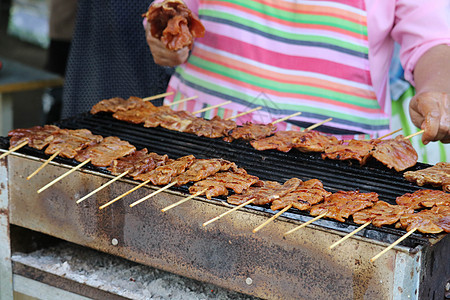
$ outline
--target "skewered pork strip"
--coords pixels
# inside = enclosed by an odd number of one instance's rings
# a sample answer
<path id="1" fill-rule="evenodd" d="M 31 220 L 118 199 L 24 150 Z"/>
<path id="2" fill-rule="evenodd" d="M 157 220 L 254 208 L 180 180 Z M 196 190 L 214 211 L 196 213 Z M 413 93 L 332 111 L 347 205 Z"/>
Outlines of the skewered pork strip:
<path id="1" fill-rule="evenodd" d="M 142 150 L 136 151 L 129 155 L 114 160 L 108 168 L 109 171 L 114 175 L 119 175 L 128 170 L 128 176 L 134 177 L 142 173 L 145 173 L 165 164 L 168 160 L 168 155 L 159 155 L 155 153 L 148 153 L 148 149 L 144 148 Z"/>
<path id="2" fill-rule="evenodd" d="M 262 181 L 262 185 L 261 183 L 260 186 L 251 187 L 246 190 L 241 194 L 236 194 L 228 197 L 227 202 L 231 204 L 239 205 L 248 201 L 251 199 L 255 199 L 253 204 L 258 205 L 262 205 L 270 203 L 275 200 L 280 198 L 293 191 L 300 185 L 302 181 L 297 178 L 291 178 L 282 185 L 280 183 L 272 181 Z"/>
<path id="3" fill-rule="evenodd" d="M 160 126 L 167 129 L 182 132 L 184 132 L 189 125 L 197 118 L 190 113 L 185 111 L 175 111 L 171 110 L 163 109 L 154 114 L 153 114 L 145 119 L 144 127 L 155 127 Z"/>
<path id="4" fill-rule="evenodd" d="M 196 118 L 189 124 L 184 132 L 196 134 L 198 136 L 203 136 L 211 138 L 217 138 L 225 136 L 228 132 L 236 127 L 236 123 L 231 120 L 225 120 L 218 116 L 214 116 L 211 120 L 206 120 L 202 118 Z"/>
<path id="5" fill-rule="evenodd" d="M 114 113 L 120 111 L 126 111 L 132 109 L 143 107 L 147 104 L 140 98 L 132 96 L 126 100 L 122 98 L 118 97 L 107 99 L 102 100 L 94 105 L 91 109 L 90 114 L 96 114 L 100 112 L 110 112 Z"/>
<path id="6" fill-rule="evenodd" d="M 450 192 L 450 163 L 446 162 L 440 162 L 433 166 L 422 170 L 414 171 L 408 171 L 404 173 L 404 177 L 409 181 L 414 182 L 420 186 L 427 184 L 435 186 L 442 186 L 442 189 L 447 192 Z"/>
<path id="7" fill-rule="evenodd" d="M 168 107 L 166 106 L 155 106 L 151 103 L 147 102 L 142 105 L 143 106 L 133 108 L 128 110 L 121 110 L 114 113 L 113 116 L 116 119 L 127 122 L 135 124 L 139 124 L 144 123 L 148 120 L 152 120 L 156 114 L 165 113 L 169 111 L 173 111 Z M 158 123 L 155 127 L 159 125 Z"/>
<path id="8" fill-rule="evenodd" d="M 220 172 L 201 181 L 196 182 L 194 185 L 189 188 L 189 192 L 192 194 L 199 192 L 207 188 L 205 195 L 208 199 L 219 196 L 224 196 L 228 195 L 228 189 L 232 189 L 236 193 L 241 193 L 246 190 L 252 185 L 258 182 L 259 178 L 255 176 L 249 175 L 244 169 L 240 169 L 234 170 L 230 169 L 233 171 Z"/>
<path id="9" fill-rule="evenodd" d="M 301 210 L 305 210 L 309 209 L 312 205 L 316 204 L 324 200 L 324 198 L 330 196 L 331 192 L 326 191 L 323 187 L 323 183 L 316 179 L 312 179 L 307 181 L 300 184 L 297 189 L 291 192 L 280 198 L 273 201 L 271 207 L 272 210 L 277 210 L 282 209 L 292 204 L 293 207 Z"/>
<path id="10" fill-rule="evenodd" d="M 399 172 L 404 170 L 413 166 L 417 163 L 418 157 L 417 153 L 409 140 L 405 140 L 403 136 L 399 135 L 394 139 L 382 140 L 377 143 L 375 148 L 372 152 L 372 156 L 379 161 L 391 169 L 393 168 Z"/>
<path id="11" fill-rule="evenodd" d="M 186 171 L 175 178 L 174 180 L 177 181 L 177 185 L 183 185 L 189 182 L 196 182 L 204 179 L 218 172 L 222 169 L 222 163 L 217 159 L 196 159 L 193 163 Z"/>
<path id="12" fill-rule="evenodd" d="M 250 142 L 253 147 L 258 150 L 264 150 L 275 149 L 279 151 L 286 152 L 290 151 L 293 147 L 303 152 L 321 152 L 325 150 L 325 148 L 331 144 L 337 143 L 337 139 L 335 137 L 322 135 L 316 131 L 301 132 L 297 131 L 278 131 L 272 136 Z"/>
<path id="13" fill-rule="evenodd" d="M 354 159 L 358 161 L 363 166 L 371 155 L 371 152 L 375 149 L 376 145 L 380 140 L 361 141 L 363 140 L 351 140 L 349 141 L 340 141 L 336 144 L 332 144 L 326 148 L 324 153 L 322 154 L 322 158 L 325 159 L 327 158 L 337 160 L 347 160 Z"/>
<path id="14" fill-rule="evenodd" d="M 172 181 L 175 177 L 181 174 L 194 162 L 195 158 L 192 154 L 187 156 L 184 156 L 175 160 L 167 162 L 165 165 L 157 167 L 157 168 L 149 172 L 143 173 L 138 175 L 133 179 L 145 181 L 149 180 L 155 185 L 166 185 Z"/>
<path id="15" fill-rule="evenodd" d="M 256 124 L 248 122 L 241 126 L 233 129 L 232 131 L 228 132 L 228 136 L 225 137 L 224 140 L 230 142 L 234 140 L 241 139 L 250 141 L 252 140 L 256 140 L 268 137 L 272 135 L 277 131 L 277 127 L 271 123 L 267 124 Z"/>
<path id="16" fill-rule="evenodd" d="M 355 223 L 359 224 L 363 224 L 367 222 L 371 221 L 374 226 L 379 227 L 383 225 L 388 225 L 396 223 L 400 218 L 404 214 L 408 213 L 410 214 L 414 212 L 412 208 L 404 206 L 398 205 L 392 205 L 387 203 L 383 201 L 377 201 L 373 207 L 359 211 L 353 214 L 353 219 Z"/>
<path id="17" fill-rule="evenodd" d="M 65 129 L 61 129 L 52 133 L 53 138 L 44 152 L 48 155 L 61 151 L 59 155 L 60 156 L 68 158 L 73 158 L 83 149 L 87 147 L 98 143 L 102 141 L 103 137 L 99 135 L 93 135 L 90 130 L 85 129 L 71 130 Z"/>
<path id="18" fill-rule="evenodd" d="M 400 219 L 399 226 L 409 231 L 415 228 L 419 231 L 423 233 L 439 233 L 443 231 L 450 232 L 450 207 L 444 207 L 436 206 L 429 210 L 423 210 L 419 212 L 415 213 L 407 214 L 402 215 Z"/>
<path id="19" fill-rule="evenodd" d="M 362 193 L 355 191 L 339 191 L 325 198 L 324 202 L 312 206 L 309 213 L 313 216 L 317 216 L 326 213 L 326 217 L 338 220 L 338 221 L 345 222 L 345 218 L 347 218 L 351 215 L 367 207 L 371 207 L 375 204 L 373 203 L 378 201 L 378 194 L 374 192 L 368 193 Z"/>
<path id="20" fill-rule="evenodd" d="M 396 202 L 397 204 L 410 207 L 414 209 L 417 209 L 425 207 L 442 206 L 450 206 L 450 194 L 437 190 L 422 189 L 417 191 L 413 193 L 407 193 L 401 196 L 397 197 Z"/>
<path id="21" fill-rule="evenodd" d="M 36 149 L 41 150 L 49 144 L 53 137 L 52 133 L 61 129 L 57 126 L 51 125 L 46 125 L 44 126 L 36 126 L 26 129 L 15 129 L 8 132 L 8 136 L 10 137 L 10 149 L 14 148 L 25 141 L 28 141 L 28 146 Z"/>
<path id="22" fill-rule="evenodd" d="M 110 165 L 113 161 L 117 159 L 130 154 L 134 152 L 136 148 L 128 142 L 124 141 L 117 137 L 110 136 L 103 139 L 100 143 L 92 145 L 82 150 L 75 156 L 75 160 L 82 162 L 90 158 L 91 160 L 91 164 L 98 167 L 106 167 Z"/>

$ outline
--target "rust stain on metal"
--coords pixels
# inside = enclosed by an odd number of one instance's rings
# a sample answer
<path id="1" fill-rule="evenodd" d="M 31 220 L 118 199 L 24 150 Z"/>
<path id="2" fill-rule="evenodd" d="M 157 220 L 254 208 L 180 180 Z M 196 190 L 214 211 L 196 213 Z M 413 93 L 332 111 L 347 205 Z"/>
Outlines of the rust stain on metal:
<path id="1" fill-rule="evenodd" d="M 8 215 L 9 211 L 8 209 L 0 209 L 0 215 Z"/>

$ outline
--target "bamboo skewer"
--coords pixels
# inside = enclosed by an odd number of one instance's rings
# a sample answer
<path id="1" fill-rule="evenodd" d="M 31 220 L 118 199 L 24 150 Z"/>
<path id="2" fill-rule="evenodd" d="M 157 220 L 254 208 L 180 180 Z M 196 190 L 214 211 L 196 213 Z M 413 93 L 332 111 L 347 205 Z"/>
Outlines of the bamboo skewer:
<path id="1" fill-rule="evenodd" d="M 205 188 L 205 189 L 187 197 L 181 200 L 166 207 L 161 210 L 163 212 L 165 212 L 187 201 L 202 194 L 208 190 L 208 188 Z"/>
<path id="2" fill-rule="evenodd" d="M 276 124 L 287 120 L 291 118 L 301 114 L 303 112 L 297 112 L 295 113 L 290 115 L 274 121 L 270 123 L 275 124 Z"/>
<path id="3" fill-rule="evenodd" d="M 147 180 L 126 192 L 122 194 L 110 201 L 103 205 L 99 207 L 100 210 L 103 209 L 108 206 L 119 200 L 128 195 L 134 191 L 149 183 L 150 183 L 151 180 Z"/>
<path id="4" fill-rule="evenodd" d="M 304 132 L 309 131 L 316 128 L 317 127 L 318 127 L 332 120 L 334 118 L 329 118 L 327 119 L 312 125 L 305 129 L 304 128 Z"/>
<path id="5" fill-rule="evenodd" d="M 324 217 L 325 215 L 326 217 L 327 212 L 324 213 L 306 222 L 301 225 L 290 230 L 284 233 L 284 237 L 285 236 L 294 232 L 314 222 L 319 219 Z"/>
<path id="6" fill-rule="evenodd" d="M 402 130 L 402 128 L 401 128 L 399 129 L 398 129 L 389 133 L 386 134 L 382 136 L 377 138 L 377 139 L 381 139 L 380 140 L 387 137 L 392 135 Z M 362 141 L 370 141 L 373 139 L 365 139 Z"/>
<path id="7" fill-rule="evenodd" d="M 175 92 L 165 92 L 167 93 L 163 93 L 156 95 L 148 97 L 141 99 L 144 101 L 149 101 L 165 97 L 166 96 L 172 95 Z"/>
<path id="8" fill-rule="evenodd" d="M 76 201 L 77 204 L 83 201 L 101 190 L 119 179 L 128 174 L 129 171 L 128 170 L 124 172 L 106 183 L 88 194 Z"/>
<path id="9" fill-rule="evenodd" d="M 425 132 L 423 131 L 425 130 L 421 130 L 408 136 L 403 139 L 406 140 L 407 140 L 417 135 L 419 135 Z"/>
<path id="10" fill-rule="evenodd" d="M 185 102 L 198 98 L 198 96 L 191 96 L 193 97 L 184 98 L 173 102 L 167 105 L 168 106 L 170 106 Z"/>
<path id="11" fill-rule="evenodd" d="M 342 238 L 330 246 L 329 248 L 332 249 L 352 236 L 366 227 L 370 224 L 371 224 L 372 221 L 369 221 L 359 227 Z"/>
<path id="12" fill-rule="evenodd" d="M 417 230 L 419 228 L 413 228 L 400 238 L 382 251 L 372 258 L 371 257 L 370 261 L 373 262 L 385 253 L 391 249 L 409 236 Z"/>
<path id="13" fill-rule="evenodd" d="M 58 150 L 58 151 L 48 158 L 42 165 L 26 178 L 28 180 L 30 179 L 39 172 L 55 158 L 61 151 L 62 150 Z"/>
<path id="14" fill-rule="evenodd" d="M 60 180 L 72 173 L 79 169 L 91 161 L 91 158 L 88 159 L 78 165 L 67 172 L 63 174 L 40 189 L 36 192 L 39 194 L 40 193 Z"/>
<path id="15" fill-rule="evenodd" d="M 402 128 L 398 129 L 382 136 L 377 139 L 382 139 L 386 137 L 390 136 L 402 130 Z"/>
<path id="16" fill-rule="evenodd" d="M 277 218 L 282 214 L 292 207 L 292 204 L 291 204 L 284 208 L 276 214 L 254 229 L 253 230 L 252 232 L 255 233 Z"/>
<path id="17" fill-rule="evenodd" d="M 256 200 L 256 198 L 252 198 L 254 199 L 251 199 L 246 202 L 241 204 L 214 218 L 204 223 L 203 222 L 203 227 L 204 227 L 213 222 L 225 216 L 230 213 L 243 207 L 249 204 L 250 204 Z"/>
<path id="18" fill-rule="evenodd" d="M 191 113 L 194 114 L 194 115 L 200 113 L 213 109 L 219 107 L 232 103 L 232 101 L 227 101 L 225 102 L 224 102 L 220 104 L 215 105 L 204 108 L 194 112 Z"/>
<path id="19" fill-rule="evenodd" d="M 136 201 L 129 205 L 131 207 L 133 207 L 138 204 L 148 199 L 165 190 L 178 183 L 175 181 L 171 183 L 148 195 Z"/>
<path id="20" fill-rule="evenodd" d="M 11 149 L 0 155 L 0 159 L 3 159 L 1 158 L 5 157 L 11 153 L 23 147 L 28 144 L 28 141 L 25 141 L 23 142 L 17 146 Z"/>
<path id="21" fill-rule="evenodd" d="M 234 116 L 229 117 L 223 120 L 228 120 L 237 118 L 242 116 L 253 112 L 258 110 L 262 109 L 262 106 L 258 106 L 258 107 L 251 109 L 247 111 L 241 113 Z"/>

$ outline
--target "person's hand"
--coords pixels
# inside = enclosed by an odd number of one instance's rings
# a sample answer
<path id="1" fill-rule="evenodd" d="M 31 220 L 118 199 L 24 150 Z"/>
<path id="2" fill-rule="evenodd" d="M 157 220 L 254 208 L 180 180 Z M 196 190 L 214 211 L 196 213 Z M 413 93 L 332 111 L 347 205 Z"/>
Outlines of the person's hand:
<path id="1" fill-rule="evenodd" d="M 433 92 L 424 92 L 414 96 L 409 105 L 409 109 L 412 122 L 418 127 L 424 130 L 422 137 L 423 144 L 427 144 L 431 141 L 436 141 L 440 140 L 444 143 L 450 143 L 450 95 L 445 93 Z"/>
<path id="2" fill-rule="evenodd" d="M 187 46 L 177 51 L 172 51 L 166 48 L 164 44 L 160 40 L 156 38 L 151 35 L 150 23 L 145 24 L 145 29 L 146 39 L 153 57 L 156 64 L 163 66 L 167 66 L 172 67 L 177 66 L 185 62 L 189 55 L 189 50 Z"/>

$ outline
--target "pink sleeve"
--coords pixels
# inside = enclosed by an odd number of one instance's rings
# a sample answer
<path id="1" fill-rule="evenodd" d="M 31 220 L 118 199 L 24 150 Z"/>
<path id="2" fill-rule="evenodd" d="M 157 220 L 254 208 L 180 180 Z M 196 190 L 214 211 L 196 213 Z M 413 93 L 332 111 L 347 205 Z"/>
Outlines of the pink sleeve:
<path id="1" fill-rule="evenodd" d="M 433 0 L 429 1 L 419 0 L 396 0 L 395 24 L 391 34 L 394 40 L 401 45 L 400 55 L 400 59 L 405 72 L 405 79 L 414 84 L 413 73 L 416 63 L 422 55 L 432 47 L 442 44 L 450 45 L 450 0 Z"/>

